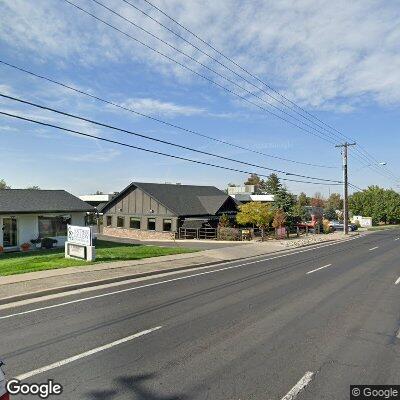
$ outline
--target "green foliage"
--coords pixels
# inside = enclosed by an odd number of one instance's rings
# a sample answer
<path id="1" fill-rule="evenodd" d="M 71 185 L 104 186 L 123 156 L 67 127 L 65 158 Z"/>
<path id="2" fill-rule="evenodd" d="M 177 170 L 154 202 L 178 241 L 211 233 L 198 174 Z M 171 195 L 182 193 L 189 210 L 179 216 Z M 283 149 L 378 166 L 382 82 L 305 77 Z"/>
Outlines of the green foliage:
<path id="1" fill-rule="evenodd" d="M 299 222 L 302 221 L 309 221 L 311 218 L 311 216 L 308 210 L 303 206 L 298 203 L 297 203 L 292 207 L 291 214 L 292 216 L 298 218 Z"/>
<path id="2" fill-rule="evenodd" d="M 324 217 L 329 221 L 336 220 L 338 218 L 335 210 L 337 209 L 331 207 L 331 208 L 326 209 L 324 213 Z"/>
<path id="3" fill-rule="evenodd" d="M 340 210 L 343 208 L 343 201 L 341 198 L 340 194 L 336 193 L 332 193 L 328 198 L 326 201 L 325 207 L 329 209 Z"/>
<path id="4" fill-rule="evenodd" d="M 367 217 L 371 217 L 374 225 L 381 223 L 395 224 L 400 222 L 400 194 L 391 189 L 384 189 L 377 186 L 370 186 L 365 190 L 355 193 L 349 197 L 349 208 L 353 215 L 361 215 Z"/>
<path id="5" fill-rule="evenodd" d="M 310 205 L 310 198 L 303 192 L 302 192 L 298 195 L 297 200 L 297 202 L 298 206 L 303 207 L 309 205 Z"/>
<path id="6" fill-rule="evenodd" d="M 0 190 L 5 189 L 10 189 L 10 186 L 7 185 L 4 179 L 0 179 Z"/>
<path id="7" fill-rule="evenodd" d="M 282 188 L 282 185 L 277 175 L 273 173 L 269 175 L 269 176 L 266 181 L 261 181 L 260 190 L 265 193 L 274 195 L 279 192 Z"/>
<path id="8" fill-rule="evenodd" d="M 32 185 L 34 186 L 30 186 L 25 189 L 37 190 L 40 190 L 40 187 L 36 185 Z"/>
<path id="9" fill-rule="evenodd" d="M 270 206 L 266 204 L 258 202 L 250 202 L 239 206 L 239 211 L 236 217 L 237 223 L 241 225 L 252 225 L 256 226 L 261 229 L 267 228 L 270 224 L 273 218 L 273 213 Z"/>
<path id="10" fill-rule="evenodd" d="M 286 188 L 282 186 L 274 195 L 274 206 L 275 210 L 282 210 L 287 213 L 289 213 L 292 209 L 296 202 L 295 203 L 295 198 Z"/>
<path id="11" fill-rule="evenodd" d="M 227 214 L 222 214 L 220 218 L 219 219 L 219 227 L 229 227 L 230 224 L 230 220 Z"/>

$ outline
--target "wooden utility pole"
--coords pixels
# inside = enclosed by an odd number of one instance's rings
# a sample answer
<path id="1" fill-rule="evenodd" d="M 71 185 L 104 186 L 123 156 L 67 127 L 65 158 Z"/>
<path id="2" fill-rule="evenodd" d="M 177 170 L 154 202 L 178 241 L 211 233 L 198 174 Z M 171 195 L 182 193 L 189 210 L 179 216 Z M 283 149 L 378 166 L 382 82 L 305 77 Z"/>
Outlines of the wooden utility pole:
<path id="1" fill-rule="evenodd" d="M 337 148 L 342 148 L 343 164 L 343 182 L 344 186 L 343 193 L 344 196 L 343 201 L 343 211 L 344 229 L 344 233 L 347 235 L 349 231 L 348 224 L 348 215 L 349 217 L 348 208 L 348 146 L 356 146 L 356 142 L 352 143 L 345 142 L 344 144 L 340 145 L 336 145 Z"/>

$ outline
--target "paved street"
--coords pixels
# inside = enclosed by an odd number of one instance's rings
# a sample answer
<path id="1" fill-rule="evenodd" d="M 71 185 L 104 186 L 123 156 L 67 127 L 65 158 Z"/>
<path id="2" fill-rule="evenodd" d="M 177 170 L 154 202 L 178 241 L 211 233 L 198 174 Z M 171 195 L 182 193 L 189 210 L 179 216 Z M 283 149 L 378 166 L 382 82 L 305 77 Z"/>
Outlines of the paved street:
<path id="1" fill-rule="evenodd" d="M 8 309 L 0 310 L 0 356 L 6 361 L 7 378 L 18 377 L 27 382 L 44 382 L 50 378 L 63 385 L 64 394 L 53 398 L 103 400 L 107 399 L 168 400 L 209 399 L 213 400 L 284 399 L 349 399 L 349 384 L 400 384 L 400 239 L 400 231 L 391 230 L 358 237 L 343 243 L 321 244 L 318 249 L 303 248 L 290 254 L 264 256 L 254 260 L 233 262 L 189 272 L 148 279 L 133 283 Z M 14 399 L 29 399 L 26 395 Z"/>

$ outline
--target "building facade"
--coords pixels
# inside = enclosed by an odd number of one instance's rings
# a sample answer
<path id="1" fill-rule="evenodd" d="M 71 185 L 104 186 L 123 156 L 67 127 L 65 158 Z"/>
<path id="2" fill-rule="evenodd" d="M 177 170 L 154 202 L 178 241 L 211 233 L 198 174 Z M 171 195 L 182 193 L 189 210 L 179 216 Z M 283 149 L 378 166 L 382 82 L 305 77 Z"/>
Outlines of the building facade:
<path id="1" fill-rule="evenodd" d="M 57 240 L 57 246 L 63 246 L 65 242 L 67 234 L 67 224 L 84 226 L 87 213 L 93 211 L 93 207 L 82 201 L 68 192 L 61 190 L 41 190 L 19 189 L 5 189 L 0 191 L 0 246 L 6 251 L 18 250 L 21 245 L 35 239 L 49 237 Z"/>
<path id="2" fill-rule="evenodd" d="M 175 237 L 178 230 L 187 220 L 196 221 L 200 224 L 208 222 L 217 221 L 222 214 L 234 215 L 237 211 L 237 205 L 235 201 L 217 188 L 210 186 L 179 185 L 169 184 L 143 183 L 134 182 L 103 207 L 103 234 L 113 236 L 137 239 L 171 239 Z"/>

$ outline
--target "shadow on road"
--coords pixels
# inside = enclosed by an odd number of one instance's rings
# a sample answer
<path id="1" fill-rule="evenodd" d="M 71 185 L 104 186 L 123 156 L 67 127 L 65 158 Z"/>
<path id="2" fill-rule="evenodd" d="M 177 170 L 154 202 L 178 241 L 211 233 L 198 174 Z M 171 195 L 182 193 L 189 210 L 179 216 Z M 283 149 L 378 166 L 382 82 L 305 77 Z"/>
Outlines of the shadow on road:
<path id="1" fill-rule="evenodd" d="M 161 395 L 147 388 L 146 381 L 155 379 L 157 375 L 153 373 L 148 374 L 141 374 L 130 376 L 121 376 L 113 380 L 113 387 L 116 388 L 112 390 L 96 391 L 91 391 L 86 394 L 86 398 L 93 400 L 108 400 L 116 398 L 115 397 L 136 400 L 186 400 L 190 398 L 183 394 Z"/>

